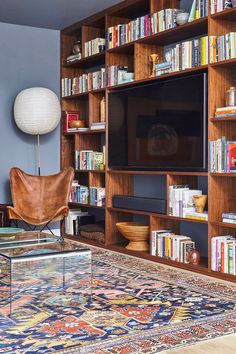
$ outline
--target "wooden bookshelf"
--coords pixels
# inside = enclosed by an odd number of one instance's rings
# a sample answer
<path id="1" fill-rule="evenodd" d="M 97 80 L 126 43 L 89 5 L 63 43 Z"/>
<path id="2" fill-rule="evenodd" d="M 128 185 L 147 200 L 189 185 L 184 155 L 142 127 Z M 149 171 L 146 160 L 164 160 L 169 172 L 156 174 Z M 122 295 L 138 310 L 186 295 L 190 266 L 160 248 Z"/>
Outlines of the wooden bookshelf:
<path id="1" fill-rule="evenodd" d="M 221 216 L 223 212 L 236 212 L 236 173 L 218 173 L 187 171 L 169 171 L 123 170 L 109 169 L 107 165 L 105 171 L 94 171 L 76 170 L 76 177 L 82 185 L 106 187 L 106 207 L 98 207 L 88 204 L 70 203 L 71 208 L 89 209 L 91 213 L 100 213 L 106 222 L 105 245 L 76 236 L 68 236 L 82 242 L 137 257 L 208 275 L 235 282 L 236 277 L 232 275 L 211 271 L 211 239 L 218 235 L 231 234 L 236 236 L 236 225 L 221 222 Z M 236 8 L 228 9 L 218 13 L 154 34 L 120 46 L 109 49 L 103 53 L 84 58 L 66 65 L 66 59 L 70 54 L 74 42 L 79 39 L 82 44 L 99 36 L 105 36 L 107 28 L 115 25 L 127 23 L 135 18 L 167 8 L 178 8 L 182 3 L 178 0 L 163 1 L 149 0 L 126 0 L 62 30 L 61 35 L 61 78 L 67 77 L 72 78 L 94 70 L 98 67 L 104 67 L 112 65 L 127 65 L 135 75 L 135 81 L 66 97 L 61 97 L 62 110 L 79 110 L 86 122 L 86 126 L 91 127 L 92 122 L 99 122 L 99 103 L 103 96 L 106 97 L 107 109 L 109 104 L 108 99 L 109 92 L 143 85 L 190 74 L 193 75 L 204 72 L 208 73 L 208 138 L 210 142 L 224 136 L 229 140 L 236 140 L 235 131 L 235 125 L 236 117 L 215 118 L 216 107 L 225 107 L 225 94 L 228 87 L 236 85 L 236 58 L 197 67 L 181 71 L 172 72 L 158 77 L 150 77 L 150 54 L 157 52 L 163 54 L 163 46 L 189 39 L 196 36 L 211 35 L 219 36 L 235 30 Z M 165 193 L 168 200 L 168 186 L 172 184 L 188 184 L 194 188 L 198 186 L 199 180 L 203 179 L 208 181 L 208 201 L 209 221 L 191 219 L 171 216 L 166 214 L 159 214 L 135 210 L 114 208 L 112 204 L 112 195 L 133 195 L 135 180 L 137 178 L 159 178 L 165 180 Z M 206 230 L 204 234 L 208 242 L 208 257 L 203 259 L 200 265 L 196 267 L 189 264 L 185 264 L 158 257 L 151 256 L 151 252 L 140 252 L 130 251 L 125 248 L 127 243 L 116 228 L 116 222 L 134 220 L 135 217 L 145 218 L 149 224 L 151 231 L 160 228 L 171 229 L 178 234 L 183 223 Z M 106 114 L 107 129 L 65 133 L 61 132 L 61 168 L 74 165 L 74 151 L 82 149 L 101 151 L 101 147 L 108 141 L 109 116 Z M 108 155 L 108 147 L 106 143 L 106 156 Z"/>

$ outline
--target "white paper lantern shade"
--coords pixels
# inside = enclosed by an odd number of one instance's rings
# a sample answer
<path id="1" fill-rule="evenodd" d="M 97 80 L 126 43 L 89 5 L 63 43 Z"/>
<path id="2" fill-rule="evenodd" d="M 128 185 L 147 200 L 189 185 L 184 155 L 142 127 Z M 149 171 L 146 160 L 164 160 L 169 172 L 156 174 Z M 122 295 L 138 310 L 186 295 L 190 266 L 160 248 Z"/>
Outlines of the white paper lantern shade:
<path id="1" fill-rule="evenodd" d="M 57 95 L 52 91 L 46 88 L 40 87 L 34 87 L 23 90 L 19 93 L 16 98 L 14 104 L 14 116 L 16 124 L 20 130 L 28 134 L 38 136 L 38 170 L 40 176 L 40 148 L 39 135 L 47 134 L 54 130 L 60 122 L 61 114 L 61 110 L 59 101 Z"/>

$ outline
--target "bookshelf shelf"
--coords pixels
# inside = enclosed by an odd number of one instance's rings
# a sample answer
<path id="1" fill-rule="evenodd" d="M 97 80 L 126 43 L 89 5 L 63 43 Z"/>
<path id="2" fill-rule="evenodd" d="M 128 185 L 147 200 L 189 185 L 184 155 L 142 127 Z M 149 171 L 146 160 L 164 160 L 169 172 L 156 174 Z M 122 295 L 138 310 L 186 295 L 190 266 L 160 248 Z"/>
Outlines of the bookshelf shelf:
<path id="1" fill-rule="evenodd" d="M 107 165 L 104 171 L 75 170 L 82 186 L 106 187 L 106 206 L 102 207 L 86 204 L 70 203 L 70 208 L 81 208 L 92 214 L 101 216 L 106 222 L 105 245 L 79 237 L 69 236 L 82 242 L 95 245 L 100 247 L 184 269 L 236 282 L 236 276 L 211 271 L 211 238 L 219 235 L 232 234 L 236 237 L 236 225 L 219 221 L 224 211 L 236 212 L 235 207 L 236 173 L 219 173 L 188 171 L 145 171 L 123 170 L 109 169 Z M 81 59 L 75 63 L 66 64 L 65 60 L 70 55 L 74 42 L 79 39 L 84 49 L 84 43 L 98 37 L 105 38 L 107 28 L 121 24 L 126 24 L 139 17 L 154 13 L 167 8 L 175 8 L 182 5 L 180 1 L 132 0 L 126 0 L 100 12 L 61 31 L 61 78 L 67 78 L 78 77 L 89 72 L 95 71 L 98 66 L 127 66 L 129 72 L 134 72 L 135 77 L 134 81 L 61 98 L 62 111 L 80 111 L 81 115 L 85 120 L 86 126 L 91 127 L 93 123 L 100 121 L 100 108 L 101 100 L 105 99 L 107 109 L 109 104 L 109 93 L 116 90 L 140 86 L 177 77 L 207 73 L 208 77 L 208 137 L 210 142 L 225 136 L 227 140 L 235 140 L 234 125 L 236 117 L 215 118 L 216 107 L 225 107 L 225 93 L 230 86 L 235 86 L 236 78 L 236 58 L 173 72 L 156 77 L 150 77 L 151 69 L 150 55 L 154 53 L 164 58 L 165 46 L 205 35 L 212 36 L 219 36 L 236 31 L 236 8 L 228 9 L 152 35 L 144 37 L 120 46 L 109 49 L 102 53 Z M 151 231 L 159 229 L 172 229 L 175 233 L 180 234 L 182 225 L 188 223 L 189 229 L 194 231 L 197 247 L 208 244 L 208 259 L 204 258 L 198 267 L 149 255 L 152 252 L 137 252 L 126 250 L 124 240 L 117 230 L 116 225 L 117 221 L 133 221 L 137 219 L 149 222 Z M 193 188 L 205 189 L 204 193 L 208 195 L 208 209 L 211 221 L 191 219 L 149 212 L 116 208 L 112 208 L 112 196 L 117 195 L 135 195 L 139 181 L 149 181 L 154 184 L 160 181 L 165 199 L 169 199 L 169 185 L 189 185 Z M 106 129 L 64 133 L 62 124 L 61 135 L 61 168 L 74 165 L 74 152 L 80 150 L 102 151 L 102 147 L 108 144 L 109 117 L 106 109 Z M 201 229 L 208 241 L 202 242 L 202 235 L 198 238 L 197 231 Z M 202 42 L 197 42 L 197 50 Z M 108 147 L 105 154 L 108 156 Z"/>
<path id="2" fill-rule="evenodd" d="M 108 207 L 107 209 L 112 212 L 120 212 L 124 213 L 141 215 L 154 216 L 161 219 L 165 219 L 169 220 L 180 221 L 197 223 L 208 224 L 208 222 L 203 220 L 199 220 L 187 218 L 177 217 L 169 215 L 162 214 L 158 214 L 151 212 L 141 211 L 128 209 L 124 209 L 118 208 Z"/>
<path id="3" fill-rule="evenodd" d="M 213 225 L 219 226 L 223 228 L 229 228 L 236 229 L 236 224 L 223 222 L 216 221 L 211 223 Z"/>
<path id="4" fill-rule="evenodd" d="M 67 63 L 63 64 L 63 67 L 68 68 L 82 68 L 84 69 L 92 67 L 99 66 L 103 64 L 105 64 L 105 52 L 103 52 L 98 54 L 97 54 L 86 57 L 71 63 Z"/>
<path id="5" fill-rule="evenodd" d="M 234 7 L 232 8 L 230 8 L 219 12 L 214 14 L 211 14 L 211 19 L 221 19 L 228 20 L 232 21 L 230 20 L 235 20 L 236 18 L 236 8 Z"/>
<path id="6" fill-rule="evenodd" d="M 86 208 L 91 208 L 104 210 L 106 208 L 103 206 L 97 206 L 88 204 L 76 203 L 70 202 L 69 205 L 70 208 L 79 208 L 77 207 Z"/>
<path id="7" fill-rule="evenodd" d="M 108 169 L 107 172 L 111 174 L 121 174 L 140 175 L 168 175 L 191 176 L 208 176 L 208 173 L 206 172 L 190 172 L 172 171 L 147 171 L 139 170 L 141 171 L 127 170 L 114 170 Z"/>
<path id="8" fill-rule="evenodd" d="M 209 119 L 213 122 L 217 122 L 218 123 L 222 121 L 228 121 L 230 122 L 235 121 L 236 123 L 236 116 L 232 116 L 230 117 L 217 118 L 213 118 Z"/>
<path id="9" fill-rule="evenodd" d="M 235 66 L 236 64 L 236 58 L 231 59 L 223 60 L 221 61 L 209 64 L 211 68 L 212 67 L 220 67 L 218 68 L 222 67 Z"/>
<path id="10" fill-rule="evenodd" d="M 88 97 L 89 93 L 93 93 L 91 94 L 98 93 L 105 93 L 105 88 L 100 88 L 102 89 L 93 90 L 86 92 L 74 95 L 66 96 L 62 97 L 63 100 L 67 100 L 80 98 L 84 98 Z"/>
<path id="11" fill-rule="evenodd" d="M 101 174 L 105 174 L 105 170 L 75 170 L 76 173 L 92 173 Z"/>
<path id="12" fill-rule="evenodd" d="M 100 130 L 96 130 L 80 131 L 68 132 L 64 132 L 63 135 L 72 135 L 72 136 L 76 134 L 81 135 L 79 134 L 83 135 L 86 134 L 84 135 L 89 134 L 102 134 L 106 132 L 106 130 L 104 129 L 98 129 Z"/>
<path id="13" fill-rule="evenodd" d="M 170 78 L 187 74 L 193 73 L 197 73 L 205 71 L 207 71 L 208 67 L 208 65 L 204 65 L 198 67 L 184 70 L 178 71 L 173 72 L 156 77 L 151 77 L 139 80 L 135 80 L 130 82 L 121 84 L 114 86 L 107 86 L 107 89 L 111 91 L 112 90 L 121 89 L 121 88 L 137 86 L 138 85 L 156 81 L 159 80 L 165 79 L 166 78 Z"/>

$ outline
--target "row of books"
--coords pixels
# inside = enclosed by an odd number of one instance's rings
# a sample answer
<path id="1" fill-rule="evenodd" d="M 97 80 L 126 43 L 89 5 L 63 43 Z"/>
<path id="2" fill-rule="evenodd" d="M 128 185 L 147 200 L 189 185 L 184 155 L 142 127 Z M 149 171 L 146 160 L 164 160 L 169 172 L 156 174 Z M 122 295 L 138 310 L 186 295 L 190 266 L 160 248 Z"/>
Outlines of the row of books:
<path id="1" fill-rule="evenodd" d="M 232 59 L 236 57 L 236 32 L 229 32 L 229 33 L 216 37 L 218 36 L 210 36 L 209 40 L 210 52 L 210 61 L 211 63 L 218 62 L 224 60 Z"/>
<path id="2" fill-rule="evenodd" d="M 112 26 L 107 29 L 107 48 L 109 49 L 132 42 L 138 39 L 146 37 L 157 33 L 164 30 L 172 28 L 176 26 L 176 14 L 180 11 L 177 9 L 166 9 L 155 13 L 146 15 L 135 19 L 129 22 L 124 24 L 120 24 Z"/>
<path id="3" fill-rule="evenodd" d="M 71 192 L 69 198 L 69 202 L 82 204 L 86 205 L 88 204 L 96 206 L 105 206 L 105 188 L 101 187 L 94 187 L 92 186 L 90 187 L 82 185 L 79 184 L 78 181 L 73 181 L 72 186 Z"/>
<path id="4" fill-rule="evenodd" d="M 223 137 L 218 139 L 214 141 L 210 141 L 210 171 L 214 173 L 214 172 L 221 173 L 231 173 L 236 172 L 236 141 L 227 141 L 225 137 L 223 136 Z"/>
<path id="5" fill-rule="evenodd" d="M 236 224 L 236 213 L 222 213 L 222 221 L 228 223 Z"/>
<path id="6" fill-rule="evenodd" d="M 99 170 L 101 169 L 101 165 L 104 166 L 105 164 L 105 146 L 103 146 L 103 152 L 99 152 L 90 150 L 76 150 L 75 153 L 75 169 L 78 170 Z"/>
<path id="7" fill-rule="evenodd" d="M 228 106 L 224 107 L 216 108 L 215 117 L 216 118 L 223 118 L 227 117 L 236 116 L 236 106 Z"/>
<path id="8" fill-rule="evenodd" d="M 128 72 L 128 68 L 127 66 L 119 65 L 115 65 L 113 66 L 109 66 L 107 69 L 107 84 L 108 86 L 112 86 L 121 84 L 124 80 L 124 73 L 126 73 Z"/>
<path id="9" fill-rule="evenodd" d="M 195 38 L 190 40 L 175 44 L 174 46 L 170 46 L 166 47 L 164 53 L 166 62 L 162 63 L 156 65 L 156 76 L 159 76 L 165 73 L 183 70 L 208 64 L 208 36 L 204 36 L 199 38 Z"/>
<path id="10" fill-rule="evenodd" d="M 208 0 L 193 0 L 188 21 L 188 22 L 192 22 L 192 21 L 203 17 L 208 16 Z"/>
<path id="11" fill-rule="evenodd" d="M 191 238 L 187 236 L 181 235 L 176 235 L 170 230 L 156 230 L 152 232 L 152 255 L 176 261 L 185 263 L 189 263 L 189 254 L 195 247 L 195 242 L 191 240 Z"/>
<path id="12" fill-rule="evenodd" d="M 232 7 L 232 5 L 231 1 L 227 0 L 210 0 L 210 10 L 211 14 L 213 14 L 224 10 L 228 8 Z"/>
<path id="13" fill-rule="evenodd" d="M 85 42 L 84 47 L 84 57 L 86 57 L 97 54 L 104 52 L 106 47 L 105 46 L 106 42 L 105 38 L 96 38 L 87 42 Z"/>
<path id="14" fill-rule="evenodd" d="M 236 275 L 236 240 L 233 236 L 227 235 L 225 236 L 217 236 L 212 238 L 211 241 L 211 268 L 213 271 Z"/>
<path id="15" fill-rule="evenodd" d="M 193 197 L 195 195 L 202 195 L 202 190 L 196 189 L 190 189 L 189 185 L 170 185 L 169 188 L 169 209 L 168 211 L 169 215 L 179 217 L 195 219 L 200 220 L 208 220 L 208 214 L 206 213 L 197 213 L 196 210 Z"/>
<path id="16" fill-rule="evenodd" d="M 106 73 L 105 68 L 101 68 L 101 70 L 82 75 L 78 77 L 70 78 L 63 78 L 62 81 L 62 97 L 84 93 L 94 90 L 100 89 L 106 87 Z"/>

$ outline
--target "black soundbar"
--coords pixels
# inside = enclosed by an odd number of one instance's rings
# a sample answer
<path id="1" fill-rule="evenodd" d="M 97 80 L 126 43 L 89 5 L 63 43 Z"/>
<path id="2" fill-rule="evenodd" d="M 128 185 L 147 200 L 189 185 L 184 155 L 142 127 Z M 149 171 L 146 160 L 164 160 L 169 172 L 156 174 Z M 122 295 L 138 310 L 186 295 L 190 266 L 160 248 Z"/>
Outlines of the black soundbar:
<path id="1" fill-rule="evenodd" d="M 138 197 L 134 196 L 118 195 L 114 195 L 112 199 L 112 204 L 114 208 L 127 209 L 151 212 L 161 214 L 166 214 L 166 199 L 150 198 Z"/>

